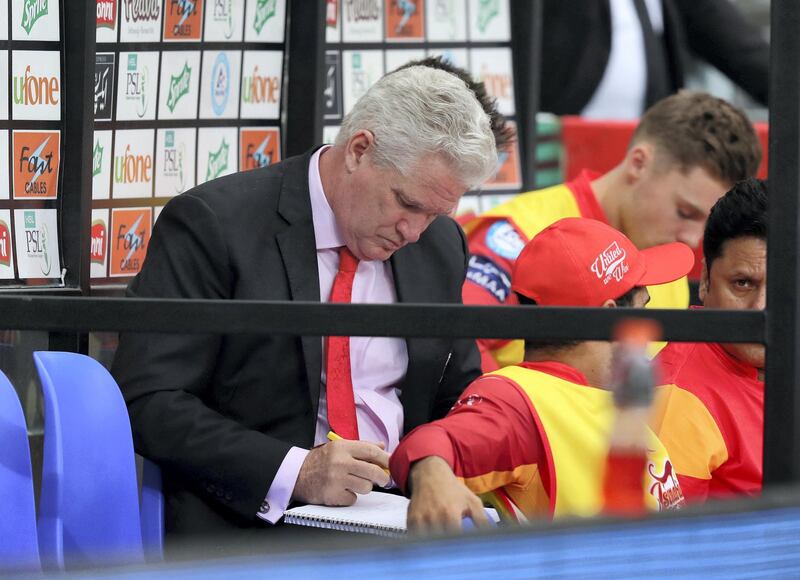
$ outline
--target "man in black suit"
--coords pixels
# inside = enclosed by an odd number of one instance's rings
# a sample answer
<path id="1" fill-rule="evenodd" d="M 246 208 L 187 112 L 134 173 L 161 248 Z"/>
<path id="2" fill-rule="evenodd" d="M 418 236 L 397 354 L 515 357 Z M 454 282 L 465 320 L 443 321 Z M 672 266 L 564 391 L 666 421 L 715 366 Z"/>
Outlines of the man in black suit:
<path id="1" fill-rule="evenodd" d="M 640 90 L 644 98 L 637 102 L 637 111 L 621 117 L 636 117 L 657 101 L 683 87 L 688 53 L 696 55 L 713 65 L 762 104 L 767 104 L 769 47 L 758 28 L 745 20 L 739 9 L 729 0 L 543 0 L 540 110 L 560 114 L 582 114 L 605 82 L 611 90 L 608 96 L 616 101 L 628 99 L 633 91 Z M 605 79 L 614 63 L 619 63 L 619 74 Z M 645 58 L 644 68 L 635 67 L 635 57 Z M 615 43 L 619 44 L 618 49 L 619 60 L 613 52 Z"/>
<path id="2" fill-rule="evenodd" d="M 345 118 L 335 144 L 271 166 L 210 181 L 169 201 L 158 219 L 142 271 L 129 286 L 128 296 L 146 297 L 327 301 L 348 260 L 356 261 L 351 301 L 459 303 L 468 255 L 464 234 L 450 216 L 463 193 L 488 178 L 496 168 L 497 156 L 490 115 L 466 83 L 450 73 L 418 65 L 388 75 L 376 83 Z M 467 384 L 481 373 L 474 340 L 351 337 L 349 351 L 352 381 L 350 411 L 355 407 L 357 440 L 325 442 L 334 421 L 326 397 L 332 373 L 319 337 L 224 335 L 206 336 L 122 334 L 112 370 L 128 403 L 136 451 L 160 464 L 164 477 L 167 533 L 174 537 L 265 528 L 278 521 L 290 500 L 338 506 L 355 502 L 355 493 L 368 493 L 374 485 L 388 485 L 388 456 L 402 434 L 427 421 L 443 416 Z"/>

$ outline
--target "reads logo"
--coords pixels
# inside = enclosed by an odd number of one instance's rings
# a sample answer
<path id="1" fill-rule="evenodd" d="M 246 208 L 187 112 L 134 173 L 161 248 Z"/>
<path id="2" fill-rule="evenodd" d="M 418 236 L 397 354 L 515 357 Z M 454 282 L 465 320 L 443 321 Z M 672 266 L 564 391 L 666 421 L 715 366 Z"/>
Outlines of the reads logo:
<path id="1" fill-rule="evenodd" d="M 60 160 L 60 131 L 13 131 L 13 194 L 15 199 L 55 199 L 57 195 L 57 184 Z"/>

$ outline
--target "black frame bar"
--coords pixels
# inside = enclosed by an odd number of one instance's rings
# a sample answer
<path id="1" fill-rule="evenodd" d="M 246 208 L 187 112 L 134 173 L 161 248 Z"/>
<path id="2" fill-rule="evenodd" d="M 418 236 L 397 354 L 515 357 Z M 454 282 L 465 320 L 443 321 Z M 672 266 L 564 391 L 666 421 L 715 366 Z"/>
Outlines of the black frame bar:
<path id="1" fill-rule="evenodd" d="M 771 194 L 769 203 L 768 258 L 767 337 L 772 349 L 767 353 L 764 436 L 764 486 L 800 481 L 800 399 L 797 394 L 800 383 L 800 295 L 798 291 L 798 277 L 800 270 L 798 247 L 800 224 L 800 34 L 800 4 L 795 0 L 771 0 L 771 19 L 769 174 Z"/>

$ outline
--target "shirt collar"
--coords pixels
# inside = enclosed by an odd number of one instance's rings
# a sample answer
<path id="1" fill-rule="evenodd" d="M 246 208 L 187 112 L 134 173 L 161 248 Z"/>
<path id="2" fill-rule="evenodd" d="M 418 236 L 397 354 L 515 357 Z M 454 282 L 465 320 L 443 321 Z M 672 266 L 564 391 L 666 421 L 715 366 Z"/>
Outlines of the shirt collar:
<path id="1" fill-rule="evenodd" d="M 564 363 L 554 361 L 538 362 L 532 362 L 524 361 L 518 365 L 524 368 L 541 372 L 552 375 L 558 378 L 574 383 L 586 386 L 590 386 L 584 374 L 575 368 Z"/>
<path id="2" fill-rule="evenodd" d="M 308 176 L 313 225 L 317 250 L 336 248 L 344 246 L 344 239 L 339 230 L 334 214 L 325 194 L 322 184 L 319 168 L 320 155 L 331 146 L 323 146 L 312 155 L 309 165 Z"/>

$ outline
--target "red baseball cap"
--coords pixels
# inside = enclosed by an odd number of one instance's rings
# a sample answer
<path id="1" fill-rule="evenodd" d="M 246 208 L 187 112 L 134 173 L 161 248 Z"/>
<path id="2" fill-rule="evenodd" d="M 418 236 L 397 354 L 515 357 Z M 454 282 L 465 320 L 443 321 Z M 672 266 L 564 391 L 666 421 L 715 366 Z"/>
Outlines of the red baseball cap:
<path id="1" fill-rule="evenodd" d="M 635 287 L 669 283 L 687 275 L 694 263 L 694 252 L 683 243 L 676 242 L 640 250 L 623 234 L 603 222 L 584 218 L 566 218 L 558 221 L 540 232 L 522 250 L 515 262 L 512 273 L 512 290 L 534 300 L 542 306 L 576 306 L 599 307 L 608 299 L 616 299 Z"/>

